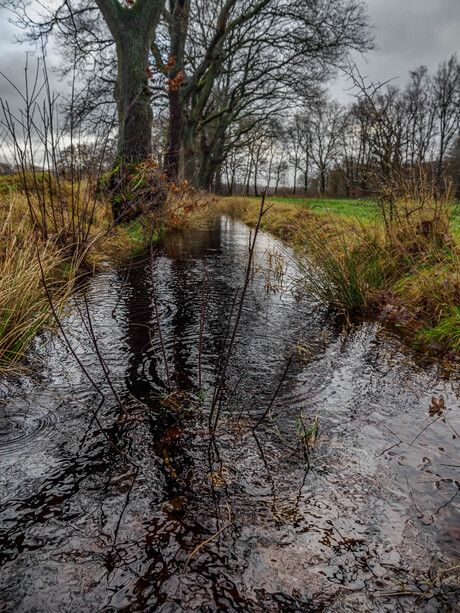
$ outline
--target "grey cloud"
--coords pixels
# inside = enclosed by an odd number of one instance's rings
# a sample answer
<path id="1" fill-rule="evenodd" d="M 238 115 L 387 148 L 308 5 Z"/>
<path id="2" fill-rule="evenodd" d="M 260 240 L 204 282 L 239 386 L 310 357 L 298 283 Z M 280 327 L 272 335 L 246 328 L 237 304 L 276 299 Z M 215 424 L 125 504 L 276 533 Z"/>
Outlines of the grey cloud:
<path id="1" fill-rule="evenodd" d="M 7 102 L 12 110 L 22 109 L 21 97 L 8 80 L 12 82 L 21 92 L 25 90 L 25 71 L 27 64 L 29 81 L 34 79 L 39 53 L 33 46 L 17 42 L 17 38 L 21 35 L 21 30 L 9 21 L 11 12 L 0 7 L 0 71 L 5 77 L 0 74 L 0 98 Z M 67 89 L 66 84 L 61 82 L 51 69 L 47 72 L 52 90 L 59 92 Z M 57 64 L 58 59 L 53 49 L 49 49 L 47 61 L 49 68 Z"/>
<path id="2" fill-rule="evenodd" d="M 368 10 L 371 21 L 375 26 L 375 38 L 378 48 L 363 58 L 356 53 L 354 59 L 363 75 L 374 81 L 384 81 L 398 77 L 400 83 L 407 81 L 408 71 L 423 64 L 434 70 L 440 61 L 447 58 L 459 49 L 460 15 L 460 0 L 368 0 Z M 14 43 L 14 39 L 20 32 L 8 19 L 10 12 L 0 7 L 0 70 L 8 75 L 15 83 L 22 84 L 24 80 L 24 69 L 26 58 L 27 46 Z M 342 76 L 331 88 L 333 96 L 345 101 L 350 97 L 345 90 L 350 86 Z M 12 107 L 18 104 L 18 97 L 6 83 L 0 80 L 0 96 L 8 99 Z M 65 91 L 67 87 L 50 72 L 52 87 L 57 91 Z M 50 65 L 57 61 L 57 55 L 50 51 Z"/>
<path id="3" fill-rule="evenodd" d="M 424 64 L 431 70 L 435 70 L 438 64 L 459 50 L 460 14 L 460 0 L 368 0 L 368 11 L 371 21 L 374 25 L 375 41 L 378 48 L 363 58 L 356 54 L 354 58 L 361 73 L 373 81 L 384 81 L 396 78 L 398 83 L 403 83 L 408 79 L 408 71 Z M 343 77 L 331 86 L 333 96 L 345 101 L 350 98 L 346 91 L 349 85 Z"/>

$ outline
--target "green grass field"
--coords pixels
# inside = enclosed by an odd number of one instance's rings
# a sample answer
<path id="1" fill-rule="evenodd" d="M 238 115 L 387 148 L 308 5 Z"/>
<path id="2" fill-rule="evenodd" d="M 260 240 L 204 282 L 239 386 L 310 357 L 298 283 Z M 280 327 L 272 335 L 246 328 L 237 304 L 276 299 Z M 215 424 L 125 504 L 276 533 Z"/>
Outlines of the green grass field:
<path id="1" fill-rule="evenodd" d="M 273 202 L 300 206 L 307 205 L 318 212 L 330 212 L 347 216 L 355 216 L 359 218 L 370 220 L 374 219 L 379 214 L 377 203 L 371 200 L 355 199 L 303 198 L 266 197 L 267 202 Z"/>
<path id="2" fill-rule="evenodd" d="M 273 197 L 267 197 L 266 201 L 271 202 L 295 205 L 300 206 L 307 205 L 319 213 L 333 213 L 349 217 L 352 216 L 365 220 L 371 221 L 379 218 L 380 213 L 377 202 L 370 199 L 347 199 L 311 198 L 295 198 Z M 456 233 L 460 235 L 460 203 L 453 204 L 452 219 Z"/>

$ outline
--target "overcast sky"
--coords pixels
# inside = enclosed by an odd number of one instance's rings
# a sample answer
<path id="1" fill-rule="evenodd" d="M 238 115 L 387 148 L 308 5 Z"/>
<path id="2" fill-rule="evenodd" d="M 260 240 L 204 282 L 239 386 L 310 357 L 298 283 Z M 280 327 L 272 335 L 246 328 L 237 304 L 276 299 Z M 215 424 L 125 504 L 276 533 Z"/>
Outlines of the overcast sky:
<path id="1" fill-rule="evenodd" d="M 358 55 L 354 58 L 362 74 L 375 81 L 383 81 L 399 76 L 398 82 L 402 83 L 406 81 L 409 70 L 424 64 L 433 70 L 439 62 L 460 50 L 460 0 L 367 0 L 368 10 L 371 21 L 374 25 L 375 40 L 378 48 L 363 58 Z M 0 71 L 5 73 L 20 85 L 23 81 L 26 47 L 13 42 L 14 36 L 20 32 L 8 22 L 8 11 L 0 7 Z M 344 78 L 332 85 L 332 95 L 345 102 L 350 99 L 350 94 L 345 91 L 348 86 Z M 0 76 L 0 97 L 9 99 L 13 107 L 18 99 Z M 59 84 L 54 80 L 58 89 Z"/>
<path id="2" fill-rule="evenodd" d="M 435 70 L 438 64 L 460 50 L 460 0 L 367 0 L 368 13 L 374 26 L 374 33 L 377 49 L 367 54 L 365 58 L 357 54 L 354 59 L 362 75 L 374 81 L 383 81 L 396 78 L 395 84 L 402 84 L 408 79 L 408 71 L 424 64 L 431 70 Z M 345 91 L 349 86 L 344 77 L 331 87 L 333 96 L 344 102 L 350 99 L 350 94 Z"/>

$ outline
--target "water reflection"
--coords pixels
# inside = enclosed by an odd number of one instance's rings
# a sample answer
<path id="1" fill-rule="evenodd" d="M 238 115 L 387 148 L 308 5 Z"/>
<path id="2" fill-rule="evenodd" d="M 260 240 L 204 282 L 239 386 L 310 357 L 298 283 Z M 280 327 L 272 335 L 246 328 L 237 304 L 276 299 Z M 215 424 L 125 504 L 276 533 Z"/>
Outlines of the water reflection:
<path id="1" fill-rule="evenodd" d="M 383 597 L 397 585 L 413 591 L 426 589 L 426 575 L 454 565 L 458 555 L 459 506 L 458 487 L 458 404 L 455 373 L 448 379 L 439 376 L 444 367 L 403 350 L 398 341 L 368 321 L 347 330 L 306 297 L 299 303 L 295 291 L 267 292 L 267 264 L 274 249 L 285 251 L 278 243 L 262 235 L 257 252 L 257 272 L 250 288 L 229 372 L 223 413 L 217 433 L 210 467 L 207 412 L 234 296 L 244 274 L 249 232 L 243 225 L 221 218 L 209 228 L 171 236 L 160 245 L 153 261 L 161 322 L 170 371 L 181 392 L 169 395 L 154 309 L 148 252 L 137 258 L 127 268 L 107 272 L 92 280 L 89 298 L 96 337 L 125 411 L 115 401 L 78 316 L 69 323 L 73 343 L 108 397 L 103 404 L 75 366 L 71 354 L 59 338 L 42 350 L 44 366 L 37 380 L 10 382 L 2 395 L 0 442 L 2 492 L 0 541 L 2 570 L 0 611 L 283 611 L 412 610 L 414 597 Z M 455 576 L 445 576 L 417 606 L 420 611 L 447 611 L 456 604 L 459 594 Z M 290 354 L 301 346 L 308 348 L 309 358 L 293 361 L 273 407 L 254 437 L 251 427 L 266 410 Z M 206 274 L 210 284 L 203 338 L 204 398 L 198 386 L 198 355 L 203 283 Z M 321 433 L 306 462 L 297 424 L 300 411 L 308 426 L 318 417 Z M 439 420 L 429 415 L 431 396 L 445 398 L 445 411 Z M 293 262 L 285 260 L 289 280 L 299 275 Z M 133 459 L 131 465 L 116 449 Z"/>

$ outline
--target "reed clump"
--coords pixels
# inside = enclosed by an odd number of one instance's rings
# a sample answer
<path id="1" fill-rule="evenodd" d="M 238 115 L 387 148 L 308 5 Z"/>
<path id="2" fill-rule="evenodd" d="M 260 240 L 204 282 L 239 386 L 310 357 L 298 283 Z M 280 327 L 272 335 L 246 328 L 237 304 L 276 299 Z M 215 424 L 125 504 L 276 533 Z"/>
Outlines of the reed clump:
<path id="1" fill-rule="evenodd" d="M 18 224 L 14 200 L 7 209 L 3 207 L 0 216 L 0 373 L 11 372 L 19 362 L 38 331 L 50 325 L 52 320 L 52 309 L 44 288 L 45 283 L 52 289 L 54 307 L 57 313 L 63 312 L 66 299 L 72 287 L 75 276 L 72 271 L 64 275 L 60 269 L 63 260 L 62 251 L 52 239 L 44 240 L 32 230 L 26 217 Z"/>
<path id="2" fill-rule="evenodd" d="M 363 313 L 375 306 L 377 290 L 384 288 L 392 274 L 393 264 L 391 254 L 380 248 L 379 234 L 359 224 L 350 233 L 348 225 L 344 227 L 342 220 L 331 217 L 324 229 L 316 223 L 308 216 L 298 222 L 298 230 L 307 258 L 300 261 L 307 289 L 322 301 L 340 310 Z"/>
<path id="3" fill-rule="evenodd" d="M 392 203 L 392 218 L 377 215 L 374 219 L 364 220 L 356 217 L 317 212 L 306 205 L 298 205 L 275 202 L 264 218 L 264 227 L 295 247 L 303 256 L 301 264 L 307 289 L 322 301 L 341 311 L 363 314 L 376 311 L 389 320 L 410 330 L 413 336 L 426 343 L 436 343 L 454 351 L 460 351 L 460 248 L 451 222 L 452 214 L 450 201 L 447 197 L 442 201 L 425 199 L 422 204 L 406 200 Z M 236 202 L 221 200 L 221 207 L 226 208 L 252 226 L 257 206 L 249 199 L 238 198 Z"/>

